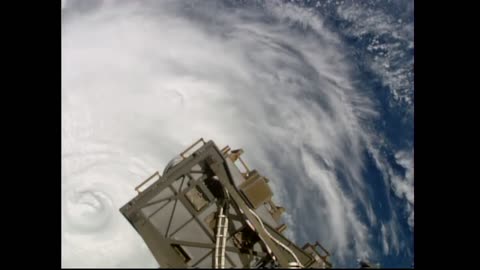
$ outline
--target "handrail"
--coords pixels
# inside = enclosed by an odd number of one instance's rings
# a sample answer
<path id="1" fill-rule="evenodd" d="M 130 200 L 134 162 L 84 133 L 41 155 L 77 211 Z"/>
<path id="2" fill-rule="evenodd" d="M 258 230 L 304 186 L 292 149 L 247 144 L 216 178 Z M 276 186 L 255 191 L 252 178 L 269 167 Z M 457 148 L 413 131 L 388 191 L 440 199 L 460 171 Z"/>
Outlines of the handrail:
<path id="1" fill-rule="evenodd" d="M 228 145 L 224 147 L 221 151 L 224 156 L 226 156 L 231 149 Z"/>
<path id="2" fill-rule="evenodd" d="M 184 159 L 186 159 L 186 157 L 184 155 L 196 145 L 201 142 L 203 142 L 204 146 L 206 143 L 203 138 L 201 138 L 198 140 L 193 144 L 181 153 L 180 152 L 180 156 Z"/>
<path id="3" fill-rule="evenodd" d="M 183 158 L 181 159 L 185 159 L 186 158 L 185 154 L 199 143 L 202 142 L 204 143 L 202 144 L 206 144 L 203 138 L 201 138 L 198 140 L 193 144 L 183 151 L 180 155 Z M 149 181 L 156 175 L 158 175 L 159 179 L 161 177 L 158 171 L 153 174 L 153 175 L 148 178 L 135 188 L 135 191 L 139 192 L 137 193 L 141 193 L 141 191 L 139 189 Z"/>
<path id="4" fill-rule="evenodd" d="M 159 179 L 161 177 L 158 171 L 156 172 L 148 178 L 135 188 L 135 190 L 139 193 L 141 193 L 140 189 L 139 191 L 140 187 L 141 187 L 149 181 L 156 175 L 158 175 Z"/>
<path id="5" fill-rule="evenodd" d="M 250 170 L 246 164 L 240 156 L 238 158 L 246 170 L 247 175 L 249 175 L 251 171 Z"/>
<path id="6" fill-rule="evenodd" d="M 330 256 L 330 253 L 327 251 L 329 250 L 327 250 L 317 241 L 316 240 L 315 246 L 319 246 L 327 255 L 328 256 Z"/>

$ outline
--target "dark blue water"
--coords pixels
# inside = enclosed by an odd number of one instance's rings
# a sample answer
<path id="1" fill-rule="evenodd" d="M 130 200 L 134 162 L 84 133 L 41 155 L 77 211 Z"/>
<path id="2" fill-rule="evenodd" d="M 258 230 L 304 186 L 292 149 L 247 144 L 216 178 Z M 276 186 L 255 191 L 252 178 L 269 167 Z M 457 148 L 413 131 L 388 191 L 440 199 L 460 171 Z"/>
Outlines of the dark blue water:
<path id="1" fill-rule="evenodd" d="M 389 163 L 390 167 L 399 175 L 405 175 L 405 168 L 396 163 L 394 154 L 399 150 L 413 150 L 413 104 L 407 105 L 400 102 L 396 102 L 388 86 L 383 83 L 383 78 L 374 73 L 369 64 L 373 56 L 371 51 L 367 49 L 374 39 L 378 39 L 378 44 L 399 44 L 402 54 L 394 58 L 390 63 L 391 69 L 401 68 L 409 70 L 406 76 L 408 89 L 407 96 L 413 101 L 413 57 L 414 49 L 409 47 L 405 40 L 399 40 L 394 36 L 387 34 L 378 35 L 367 31 L 361 35 L 353 35 L 349 30 L 355 27 L 355 22 L 344 20 L 338 14 L 338 6 L 356 5 L 360 8 L 382 13 L 391 18 L 395 22 L 413 23 L 413 1 L 291 1 L 301 6 L 314 9 L 324 20 L 329 29 L 339 35 L 349 52 L 349 58 L 357 77 L 355 86 L 373 97 L 378 112 L 380 116 L 377 120 L 370 123 L 372 129 L 386 139 L 384 144 L 380 148 Z M 370 183 L 369 195 L 374 202 L 373 207 L 377 220 L 377 224 L 372 224 L 368 222 L 366 211 L 362 208 L 359 214 L 363 221 L 378 233 L 373 235 L 372 248 L 378 252 L 370 259 L 384 267 L 411 267 L 413 263 L 413 234 L 407 222 L 408 217 L 405 212 L 405 205 L 402 199 L 396 197 L 391 188 L 387 186 L 383 176 L 368 153 L 365 153 L 366 166 L 362 176 Z M 399 227 L 397 236 L 404 246 L 400 248 L 398 254 L 394 251 L 387 254 L 382 253 L 382 236 L 379 222 L 385 222 L 396 218 Z M 381 47 L 373 53 L 384 54 L 389 52 Z M 337 175 L 341 183 L 344 177 L 339 171 Z"/>

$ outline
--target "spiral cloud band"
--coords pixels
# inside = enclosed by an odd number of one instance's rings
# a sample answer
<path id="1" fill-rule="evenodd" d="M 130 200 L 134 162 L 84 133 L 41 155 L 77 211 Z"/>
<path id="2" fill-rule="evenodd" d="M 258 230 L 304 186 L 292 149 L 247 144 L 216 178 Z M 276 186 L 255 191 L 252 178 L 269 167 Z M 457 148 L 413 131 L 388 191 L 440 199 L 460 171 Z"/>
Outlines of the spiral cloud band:
<path id="1" fill-rule="evenodd" d="M 369 91 L 358 89 L 355 83 L 355 72 L 337 35 L 326 28 L 320 16 L 297 6 L 279 1 L 267 1 L 254 9 L 252 5 L 242 8 L 229 6 L 220 1 L 85 1 L 81 4 L 62 1 L 62 267 L 157 267 L 155 261 L 139 236 L 118 211 L 121 206 L 135 196 L 134 187 L 154 172 L 161 171 L 168 161 L 200 137 L 214 140 L 219 147 L 244 148 L 247 163 L 271 179 L 276 201 L 287 208 L 286 222 L 289 227 L 288 234 L 299 244 L 319 240 L 335 254 L 335 259 L 340 265 L 355 258 L 376 256 L 371 246 L 373 226 L 380 226 L 384 239 L 384 252 L 399 247 L 395 217 L 389 220 L 378 220 L 369 193 L 369 181 L 363 176 L 365 153 L 371 153 L 387 179 L 395 178 L 375 144 L 377 137 L 370 129 L 370 123 L 378 117 L 375 101 Z M 412 194 L 413 188 L 406 179 L 399 179 L 405 182 L 397 195 Z M 409 166 L 408 153 L 401 153 L 402 163 Z M 413 210 L 413 197 L 407 203 Z"/>

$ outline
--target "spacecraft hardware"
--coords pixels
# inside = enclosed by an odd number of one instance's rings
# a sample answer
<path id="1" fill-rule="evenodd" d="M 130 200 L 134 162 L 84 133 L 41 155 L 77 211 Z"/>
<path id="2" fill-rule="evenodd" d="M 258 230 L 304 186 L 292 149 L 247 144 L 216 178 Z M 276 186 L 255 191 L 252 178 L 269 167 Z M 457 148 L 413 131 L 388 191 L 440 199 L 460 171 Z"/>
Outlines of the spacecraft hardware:
<path id="1" fill-rule="evenodd" d="M 139 193 L 119 210 L 142 238 L 158 263 L 163 268 L 331 268 L 330 254 L 318 241 L 299 247 L 283 234 L 288 226 L 280 221 L 285 209 L 273 203 L 273 192 L 269 185 L 269 179 L 255 170 L 251 170 L 240 156 L 245 152 L 241 149 L 233 150 L 228 146 L 220 150 L 213 141 L 206 142 L 202 137 L 168 164 L 162 174 L 156 172 L 134 189 Z"/>

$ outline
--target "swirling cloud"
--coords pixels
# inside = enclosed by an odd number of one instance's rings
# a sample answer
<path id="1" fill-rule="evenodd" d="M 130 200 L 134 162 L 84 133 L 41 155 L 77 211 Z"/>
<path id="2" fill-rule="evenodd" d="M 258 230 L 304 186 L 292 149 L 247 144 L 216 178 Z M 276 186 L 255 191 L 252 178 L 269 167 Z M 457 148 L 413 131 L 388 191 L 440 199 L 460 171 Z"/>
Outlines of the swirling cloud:
<path id="1" fill-rule="evenodd" d="M 377 223 L 368 194 L 368 184 L 362 176 L 365 151 L 372 146 L 368 124 L 377 114 L 371 98 L 352 84 L 354 73 L 337 36 L 326 28 L 318 15 L 290 4 L 272 1 L 257 7 L 233 8 L 215 1 L 194 2 L 166 1 L 146 1 L 141 3 L 104 3 L 87 12 L 79 12 L 63 4 L 62 33 L 62 264 L 66 267 L 155 267 L 156 263 L 138 235 L 118 212 L 118 208 L 134 196 L 133 186 L 157 170 L 161 171 L 168 161 L 187 146 L 200 137 L 214 140 L 220 147 L 227 145 L 245 148 L 247 162 L 272 180 L 276 200 L 288 208 L 286 220 L 290 228 L 289 235 L 301 245 L 306 241 L 319 240 L 335 254 L 335 260 L 341 264 L 352 258 L 372 256 L 370 225 Z M 367 211 L 368 220 L 362 219 L 358 211 Z"/>

